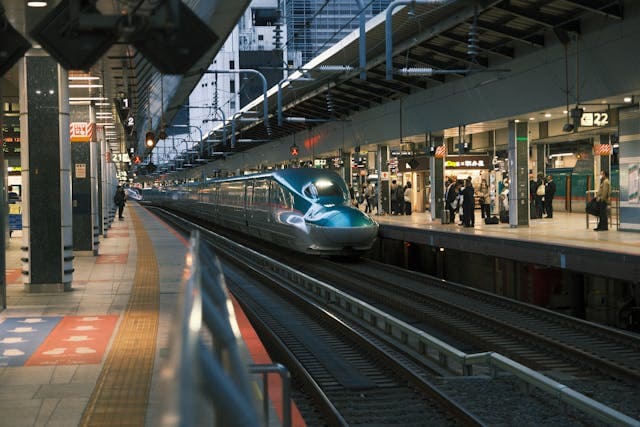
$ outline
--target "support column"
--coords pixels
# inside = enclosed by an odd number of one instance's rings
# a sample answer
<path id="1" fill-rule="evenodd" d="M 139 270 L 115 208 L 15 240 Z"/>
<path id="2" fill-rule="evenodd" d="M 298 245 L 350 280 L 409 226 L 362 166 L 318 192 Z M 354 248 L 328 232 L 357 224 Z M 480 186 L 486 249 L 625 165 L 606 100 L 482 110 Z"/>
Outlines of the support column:
<path id="1" fill-rule="evenodd" d="M 509 121 L 508 126 L 508 150 L 509 172 L 509 223 L 511 227 L 528 226 L 529 222 L 529 202 L 528 179 L 528 155 L 529 151 L 528 130 L 528 123 L 517 123 L 514 121 Z"/>
<path id="2" fill-rule="evenodd" d="M 71 289 L 73 269 L 72 238 L 71 191 L 68 76 L 67 72 L 49 56 L 25 56 L 20 62 L 19 76 L 20 94 L 21 154 L 23 194 L 23 229 L 22 263 L 25 291 L 30 292 L 59 292 Z"/>
<path id="3" fill-rule="evenodd" d="M 110 205 L 108 196 L 109 192 L 109 183 L 110 181 L 109 176 L 111 163 L 112 161 L 111 154 L 108 147 L 104 133 L 101 137 L 101 153 L 99 165 L 99 177 L 100 213 L 101 220 L 100 221 L 100 231 L 103 236 L 107 238 L 107 231 L 110 225 L 109 216 L 109 207 Z"/>
<path id="4" fill-rule="evenodd" d="M 387 146 L 378 145 L 377 162 L 378 180 L 377 185 L 378 193 L 377 204 L 378 202 L 377 211 L 378 215 L 391 212 L 390 197 L 390 183 L 389 178 L 383 180 L 383 174 L 384 172 L 388 178 L 389 173 L 388 160 L 389 162 L 389 150 Z"/>
<path id="5" fill-rule="evenodd" d="M 101 152 L 97 129 L 97 127 L 89 143 L 90 147 L 90 163 L 91 199 L 91 211 L 92 223 L 93 251 L 94 255 L 98 255 L 98 247 L 100 243 L 101 226 L 100 193 L 100 171 L 99 167 L 101 162 Z M 95 123 L 96 119 L 95 108 L 91 108 L 91 123 Z"/>
<path id="6" fill-rule="evenodd" d="M 2 86 L 0 83 L 0 148 L 0 167 L 2 171 L 0 175 L 1 183 L 0 187 L 2 192 L 2 197 L 0 197 L 0 259 L 0 271 L 6 271 L 6 249 L 8 246 L 9 233 L 8 220 L 8 204 L 7 197 L 8 193 L 7 182 L 7 167 L 4 156 L 4 139 L 3 130 L 4 102 L 2 90 Z M 6 273 L 0 277 L 0 308 L 6 308 Z"/>
<path id="7" fill-rule="evenodd" d="M 431 211 L 431 216 L 432 220 L 441 218 L 445 215 L 444 208 L 444 157 L 439 157 L 432 156 L 430 159 L 430 171 L 431 193 L 430 201 Z M 427 138 L 430 142 L 429 146 L 437 147 L 445 145 L 442 136 L 434 137 L 429 133 Z"/>
<path id="8" fill-rule="evenodd" d="M 73 229 L 73 249 L 75 253 L 93 254 L 97 249 L 94 245 L 94 209 L 92 177 L 95 173 L 92 158 L 92 145 L 91 141 L 96 136 L 82 137 L 71 141 L 72 183 Z M 74 110 L 74 121 L 95 125 L 95 110 L 92 106 L 88 108 L 89 118 L 84 109 L 81 114 Z M 90 136 L 96 130 L 87 132 Z"/>

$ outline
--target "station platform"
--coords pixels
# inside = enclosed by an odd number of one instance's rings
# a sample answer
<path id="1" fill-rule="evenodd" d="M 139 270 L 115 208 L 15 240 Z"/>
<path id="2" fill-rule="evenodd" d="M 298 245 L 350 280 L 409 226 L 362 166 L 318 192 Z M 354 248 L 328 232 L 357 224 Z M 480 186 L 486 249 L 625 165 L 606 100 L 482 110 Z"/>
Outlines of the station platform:
<path id="1" fill-rule="evenodd" d="M 440 219 L 434 220 L 428 211 L 421 213 L 414 213 L 410 215 L 373 215 L 374 219 L 381 224 L 398 225 L 419 229 L 442 230 L 457 233 L 491 237 L 497 237 L 516 240 L 542 242 L 582 248 L 597 248 L 603 251 L 616 252 L 635 255 L 640 255 L 640 232 L 618 230 L 611 224 L 609 230 L 602 232 L 594 232 L 598 218 L 591 216 L 588 223 L 584 213 L 577 213 L 555 212 L 553 218 L 531 219 L 528 226 L 511 227 L 508 223 L 491 224 L 487 226 L 482 218 L 479 211 L 475 211 L 475 226 L 471 228 L 465 228 L 456 223 L 442 224 Z"/>
<path id="2" fill-rule="evenodd" d="M 175 321 L 176 305 L 185 270 L 188 241 L 172 232 L 162 221 L 134 202 L 130 202 L 125 209 L 125 220 L 114 222 L 100 242 L 97 256 L 75 256 L 72 290 L 64 293 L 27 293 L 22 282 L 20 258 L 21 232 L 13 232 L 6 254 L 7 308 L 0 315 L 0 426 L 88 426 L 97 425 L 160 426 L 164 399 L 160 385 L 160 371 L 169 354 L 171 324 Z M 242 337 L 254 363 L 270 363 L 269 358 L 255 332 L 238 305 L 234 304 Z M 296 426 L 305 425 L 296 409 L 293 417 Z"/>
<path id="3" fill-rule="evenodd" d="M 633 231 L 621 231 L 610 225 L 609 230 L 596 232 L 597 219 L 592 216 L 587 218 L 585 213 L 554 212 L 553 218 L 530 219 L 528 226 L 511 227 L 508 223 L 485 224 L 479 211 L 475 211 L 475 226 L 470 228 L 463 227 L 456 223 L 442 224 L 440 219 L 434 220 L 428 211 L 409 215 L 371 215 L 380 225 L 380 237 L 432 246 L 478 253 L 549 266 L 634 282 L 640 277 L 640 233 Z"/>

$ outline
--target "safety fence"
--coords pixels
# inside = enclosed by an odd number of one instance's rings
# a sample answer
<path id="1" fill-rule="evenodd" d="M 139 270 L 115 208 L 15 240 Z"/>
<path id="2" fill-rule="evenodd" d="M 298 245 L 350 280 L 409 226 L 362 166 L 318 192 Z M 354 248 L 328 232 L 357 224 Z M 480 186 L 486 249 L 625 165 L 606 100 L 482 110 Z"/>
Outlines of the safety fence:
<path id="1" fill-rule="evenodd" d="M 161 371 L 161 380 L 164 396 L 164 404 L 161 422 L 162 426 L 254 426 L 280 425 L 280 421 L 271 416 L 273 411 L 269 402 L 268 383 L 270 375 L 278 375 L 282 382 L 282 395 L 283 409 L 282 426 L 291 426 L 289 372 L 281 365 L 252 365 L 242 340 L 229 320 L 235 318 L 219 260 L 200 238 L 199 232 L 195 231 L 191 236 L 186 265 L 187 273 L 180 292 L 175 321 L 172 326 L 169 357 Z M 255 387 L 256 378 L 262 382 L 262 386 Z M 255 389 L 262 389 L 262 396 L 257 396 Z"/>

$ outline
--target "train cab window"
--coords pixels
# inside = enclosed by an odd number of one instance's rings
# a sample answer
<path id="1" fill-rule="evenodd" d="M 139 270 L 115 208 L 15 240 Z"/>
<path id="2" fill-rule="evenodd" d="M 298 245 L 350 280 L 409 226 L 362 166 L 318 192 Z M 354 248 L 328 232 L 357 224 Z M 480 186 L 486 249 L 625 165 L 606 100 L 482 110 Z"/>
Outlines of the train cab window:
<path id="1" fill-rule="evenodd" d="M 342 189 L 337 183 L 327 179 L 320 179 L 316 181 L 307 185 L 304 189 L 304 194 L 308 197 L 313 199 L 326 198 L 344 198 L 345 195 Z"/>

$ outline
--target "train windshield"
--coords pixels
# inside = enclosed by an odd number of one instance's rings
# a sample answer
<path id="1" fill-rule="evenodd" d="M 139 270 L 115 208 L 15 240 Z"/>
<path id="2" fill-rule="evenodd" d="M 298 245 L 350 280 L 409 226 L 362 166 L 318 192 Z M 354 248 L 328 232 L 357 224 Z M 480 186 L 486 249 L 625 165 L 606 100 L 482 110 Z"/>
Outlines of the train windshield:
<path id="1" fill-rule="evenodd" d="M 313 199 L 330 198 L 341 198 L 341 199 L 345 197 L 343 190 L 338 183 L 328 179 L 323 178 L 307 185 L 303 190 L 305 195 Z"/>

